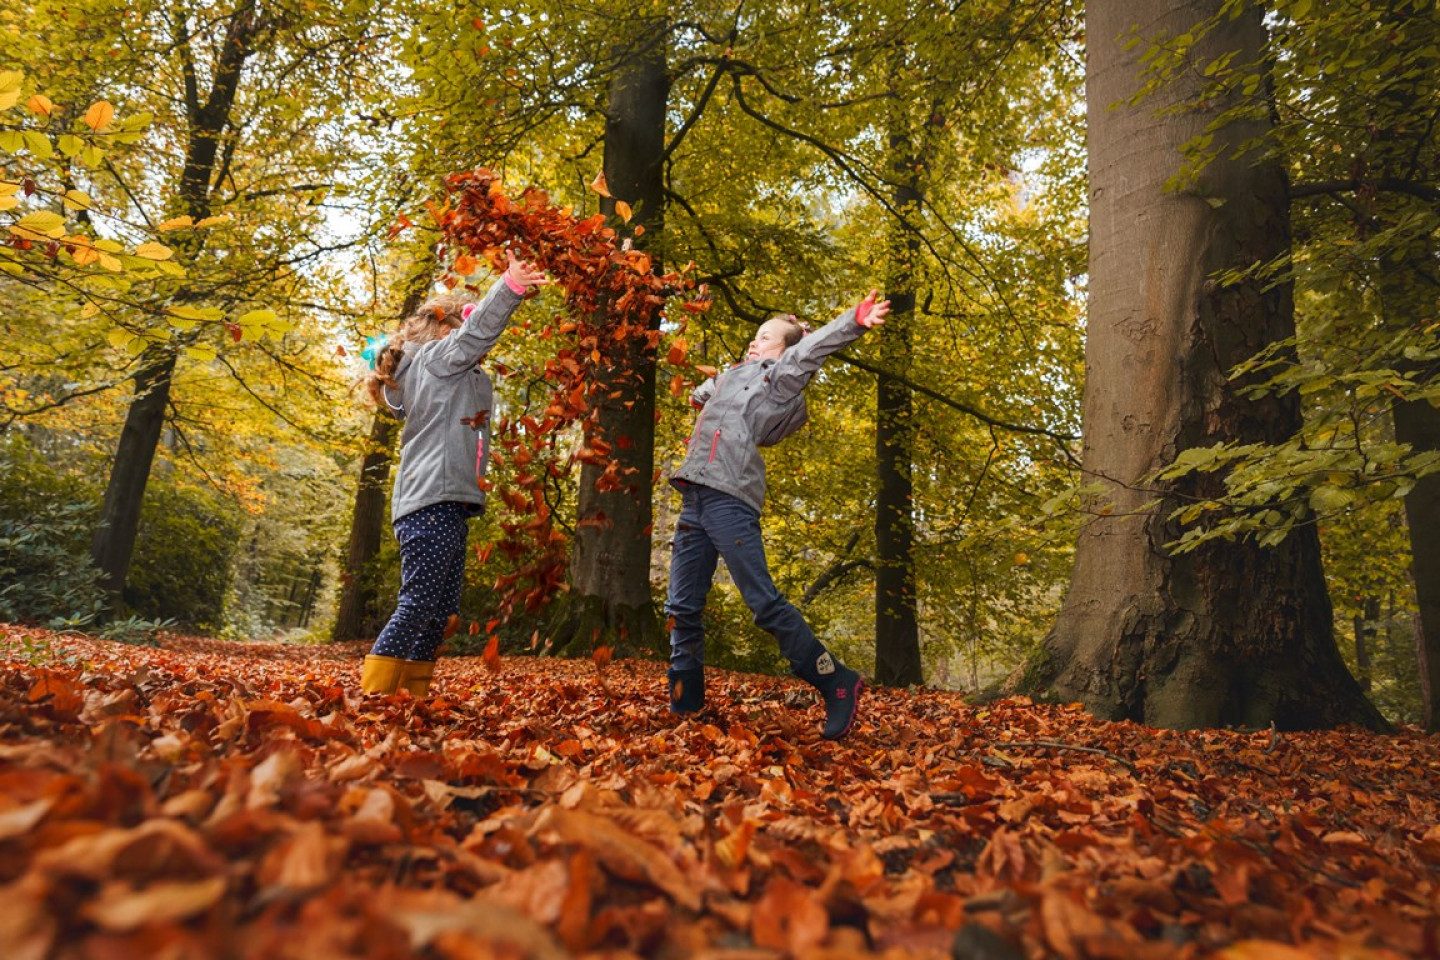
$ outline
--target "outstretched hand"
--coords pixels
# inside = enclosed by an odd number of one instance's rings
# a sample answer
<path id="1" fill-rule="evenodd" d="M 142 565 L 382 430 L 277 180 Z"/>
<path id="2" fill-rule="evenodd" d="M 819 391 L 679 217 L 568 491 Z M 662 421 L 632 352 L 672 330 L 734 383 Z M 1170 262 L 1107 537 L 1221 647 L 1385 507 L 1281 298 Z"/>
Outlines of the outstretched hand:
<path id="1" fill-rule="evenodd" d="M 856 308 L 856 322 L 867 329 L 882 325 L 890 310 L 890 301 L 886 299 L 877 301 L 878 290 L 872 289 Z"/>
<path id="2" fill-rule="evenodd" d="M 513 251 L 507 249 L 508 266 L 505 272 L 505 276 L 512 281 L 514 285 L 521 287 L 541 286 L 549 282 L 545 274 L 536 264 L 519 260 Z"/>

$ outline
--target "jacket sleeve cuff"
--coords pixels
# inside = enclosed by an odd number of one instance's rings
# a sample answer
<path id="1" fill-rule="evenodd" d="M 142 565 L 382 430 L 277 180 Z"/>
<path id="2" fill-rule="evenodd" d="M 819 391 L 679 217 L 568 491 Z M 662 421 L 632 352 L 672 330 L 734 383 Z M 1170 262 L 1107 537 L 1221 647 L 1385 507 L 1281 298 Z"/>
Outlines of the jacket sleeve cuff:
<path id="1" fill-rule="evenodd" d="M 526 286 L 519 284 L 512 279 L 507 272 L 503 277 L 505 285 L 509 288 L 512 293 L 523 296 L 526 292 L 528 288 Z"/>

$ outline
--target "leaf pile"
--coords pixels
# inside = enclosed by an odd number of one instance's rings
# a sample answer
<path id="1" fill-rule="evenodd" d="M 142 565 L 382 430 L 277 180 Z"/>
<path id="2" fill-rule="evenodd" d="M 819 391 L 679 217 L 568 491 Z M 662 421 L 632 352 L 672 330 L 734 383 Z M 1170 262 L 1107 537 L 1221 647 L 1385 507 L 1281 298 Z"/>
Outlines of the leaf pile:
<path id="1" fill-rule="evenodd" d="M 363 650 L 239 644 L 170 636 L 162 648 L 137 648 L 3 627 L 0 699 L 0 955 L 12 960 L 48 957 L 686 957 L 1233 958 L 1383 958 L 1436 956 L 1440 869 L 1440 739 L 1417 734 L 1169 732 L 1094 720 L 1075 709 L 1011 700 L 975 708 L 953 693 L 882 690 L 867 695 L 863 723 L 840 745 L 819 740 L 820 707 L 798 681 L 713 671 L 703 717 L 678 723 L 666 710 L 662 664 L 623 660 L 443 659 L 431 699 L 360 696 L 356 673 Z"/>
<path id="2" fill-rule="evenodd" d="M 563 294 L 565 309 L 537 328 L 536 337 L 553 343 L 554 351 L 523 373 L 538 398 L 529 402 L 529 411 L 500 419 L 494 424 L 492 456 L 496 463 L 514 465 L 513 479 L 496 492 L 512 518 L 501 522 L 502 537 L 495 546 L 520 566 L 496 579 L 503 622 L 519 607 L 534 613 L 561 588 L 569 563 L 568 539 L 553 526 L 545 485 L 567 476 L 575 461 L 600 468 L 593 482 L 599 491 L 648 489 L 653 479 L 615 454 L 632 446 L 633 437 L 605 436 L 599 419 L 603 404 L 617 402 L 643 388 L 661 337 L 660 322 L 670 298 L 690 293 L 696 287 L 689 268 L 657 275 L 651 256 L 619 238 L 602 213 L 580 219 L 571 208 L 555 206 L 545 191 L 532 187 L 511 199 L 496 174 L 478 169 L 448 176 L 449 201 L 433 212 L 450 245 L 462 251 L 456 258 L 454 274 L 472 274 L 483 257 L 497 270 L 504 266 L 506 248 L 543 267 Z M 578 423 L 584 440 L 576 454 L 557 449 L 556 437 Z M 685 301 L 676 328 L 683 333 L 685 313 L 705 312 L 710 304 L 703 296 Z M 685 341 L 676 337 L 666 357 L 673 366 L 685 364 Z M 672 389 L 679 392 L 689 371 L 675 374 Z M 605 519 L 592 516 L 579 521 L 603 526 Z"/>

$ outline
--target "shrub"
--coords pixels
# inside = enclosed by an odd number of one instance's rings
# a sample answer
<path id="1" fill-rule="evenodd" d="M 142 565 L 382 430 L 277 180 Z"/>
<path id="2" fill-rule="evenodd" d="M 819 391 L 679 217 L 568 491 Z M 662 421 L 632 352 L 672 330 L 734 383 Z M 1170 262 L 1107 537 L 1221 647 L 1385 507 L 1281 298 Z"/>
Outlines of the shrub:
<path id="1" fill-rule="evenodd" d="M 95 492 L 80 481 L 57 472 L 39 457 L 24 437 L 12 435 L 0 439 L 0 584 L 0 620 L 82 628 L 94 623 L 103 612 L 104 600 L 99 571 L 91 564 L 89 546 L 99 508 Z"/>
<path id="2" fill-rule="evenodd" d="M 241 523 L 233 510 L 228 510 L 203 491 L 180 487 L 163 477 L 153 477 L 143 504 L 140 533 L 124 592 L 125 605 L 144 618 L 173 620 L 195 630 L 212 630 L 220 625 L 241 532 Z"/>

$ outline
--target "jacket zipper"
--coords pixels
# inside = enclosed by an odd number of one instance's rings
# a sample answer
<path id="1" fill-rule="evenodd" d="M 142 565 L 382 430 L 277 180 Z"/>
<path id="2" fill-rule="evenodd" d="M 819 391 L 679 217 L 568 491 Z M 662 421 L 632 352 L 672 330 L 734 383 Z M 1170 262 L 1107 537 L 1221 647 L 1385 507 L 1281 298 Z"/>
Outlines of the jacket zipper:
<path id="1" fill-rule="evenodd" d="M 711 449 L 707 461 L 707 465 L 713 462 L 715 457 L 718 444 L 721 434 L 721 430 L 717 429 L 713 436 Z"/>

